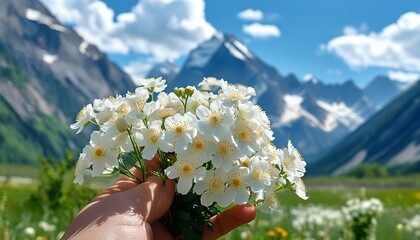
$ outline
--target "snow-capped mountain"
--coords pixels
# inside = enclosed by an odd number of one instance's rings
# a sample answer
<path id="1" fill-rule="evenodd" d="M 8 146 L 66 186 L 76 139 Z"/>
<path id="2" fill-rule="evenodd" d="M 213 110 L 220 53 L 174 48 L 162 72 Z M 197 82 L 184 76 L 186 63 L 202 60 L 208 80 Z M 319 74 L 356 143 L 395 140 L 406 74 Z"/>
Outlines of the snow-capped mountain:
<path id="1" fill-rule="evenodd" d="M 94 99 L 125 92 L 134 88 L 131 78 L 94 46 L 87 43 L 72 29 L 62 25 L 40 2 L 35 0 L 2 0 L 0 10 L 0 107 L 1 111 L 0 124 L 0 161 L 19 162 L 33 162 L 40 156 L 62 156 L 67 149 L 75 148 L 79 143 L 69 129 L 69 124 L 73 122 L 79 109 Z"/>
<path id="2" fill-rule="evenodd" d="M 266 63 L 231 34 L 223 34 L 219 33 L 200 45 L 190 53 L 180 71 L 169 85 L 169 89 L 190 85 L 194 86 L 205 77 L 211 77 L 222 78 L 232 83 L 241 83 L 255 88 L 257 93 L 255 100 L 267 113 L 271 121 L 273 130 L 276 138 L 275 142 L 276 146 L 284 146 L 289 138 L 299 148 L 308 162 L 314 161 L 319 155 L 361 124 L 375 111 L 375 107 L 361 89 L 355 85 L 353 81 L 347 81 L 343 84 L 327 85 L 319 81 L 300 81 L 292 74 L 285 76 L 281 75 L 276 69 Z"/>

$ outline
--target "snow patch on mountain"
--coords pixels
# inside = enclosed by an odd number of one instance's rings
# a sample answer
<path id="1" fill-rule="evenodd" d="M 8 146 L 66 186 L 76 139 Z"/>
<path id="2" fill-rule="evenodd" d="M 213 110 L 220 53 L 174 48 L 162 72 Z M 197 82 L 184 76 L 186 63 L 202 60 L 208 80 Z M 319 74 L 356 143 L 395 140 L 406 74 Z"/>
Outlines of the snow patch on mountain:
<path id="1" fill-rule="evenodd" d="M 62 32 L 66 32 L 67 30 L 65 27 L 59 24 L 55 23 L 55 20 L 41 13 L 40 12 L 30 8 L 28 8 L 25 14 L 26 18 L 32 21 L 39 22 L 37 23 L 43 24 L 54 30 Z"/>
<path id="2" fill-rule="evenodd" d="M 250 52 L 248 48 L 240 42 L 236 40 L 234 40 L 233 43 L 235 46 L 237 48 L 246 56 L 249 58 L 253 59 L 254 57 L 254 55 Z"/>
<path id="3" fill-rule="evenodd" d="M 45 54 L 43 54 L 42 59 L 42 60 L 48 64 L 50 64 L 54 63 L 57 59 L 57 55 Z"/>
<path id="4" fill-rule="evenodd" d="M 223 42 L 219 39 L 216 37 L 200 45 L 197 50 L 191 52 L 189 59 L 185 66 L 189 68 L 194 67 L 200 68 L 205 66 L 210 60 L 217 49 L 221 46 Z"/>
<path id="5" fill-rule="evenodd" d="M 233 56 L 243 61 L 247 60 L 246 59 L 246 56 L 236 49 L 233 45 L 228 42 L 225 42 L 224 44 L 225 46 Z"/>
<path id="6" fill-rule="evenodd" d="M 337 122 L 341 123 L 348 128 L 352 130 L 364 122 L 365 119 L 355 112 L 352 108 L 348 107 L 345 103 L 341 102 L 338 103 L 336 102 L 329 103 L 321 100 L 317 100 L 317 105 L 326 110 L 329 114 L 324 123 L 326 128 L 332 130 L 337 126 Z"/>

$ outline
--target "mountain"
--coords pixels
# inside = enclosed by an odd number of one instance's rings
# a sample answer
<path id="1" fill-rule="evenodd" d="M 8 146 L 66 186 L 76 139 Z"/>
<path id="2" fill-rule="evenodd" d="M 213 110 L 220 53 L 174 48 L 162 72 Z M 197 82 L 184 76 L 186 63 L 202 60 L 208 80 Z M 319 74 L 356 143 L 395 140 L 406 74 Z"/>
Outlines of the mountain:
<path id="1" fill-rule="evenodd" d="M 413 172 L 420 171 L 420 82 L 419 80 L 408 89 L 404 91 L 396 98 L 373 116 L 355 131 L 348 136 L 341 142 L 337 145 L 325 156 L 315 163 L 308 166 L 308 172 L 315 174 L 331 174 L 336 175 L 344 173 L 354 168 L 362 163 L 378 163 L 389 167 L 398 168 Z"/>
<path id="2" fill-rule="evenodd" d="M 170 90 L 175 87 L 196 86 L 205 77 L 211 77 L 222 78 L 232 83 L 239 83 L 254 87 L 257 93 L 255 100 L 267 113 L 271 120 L 277 146 L 285 146 L 289 138 L 301 150 L 302 154 L 308 162 L 315 161 L 321 153 L 333 145 L 344 136 L 353 130 L 375 111 L 375 107 L 369 100 L 363 91 L 350 80 L 342 84 L 329 85 L 314 81 L 300 82 L 294 74 L 284 76 L 271 66 L 262 60 L 231 34 L 224 34 L 218 33 L 209 40 L 204 42 L 191 52 L 179 72 L 167 86 Z"/>
<path id="3" fill-rule="evenodd" d="M 148 78 L 155 78 L 162 77 L 162 78 L 167 80 L 167 82 L 172 82 L 176 75 L 179 71 L 179 67 L 173 61 L 169 61 L 167 60 L 166 62 L 160 63 L 156 65 L 147 73 L 145 77 Z"/>
<path id="4" fill-rule="evenodd" d="M 66 149 L 74 149 L 81 143 L 80 136 L 76 138 L 74 133 L 71 133 L 68 126 L 72 123 L 81 107 L 96 98 L 100 98 L 119 93 L 124 93 L 128 90 L 135 88 L 131 78 L 94 46 L 87 43 L 72 29 L 62 25 L 40 2 L 35 0 L 2 0 L 0 11 L 0 150 L 0 162 L 27 163 L 33 162 L 41 155 L 57 157 L 63 155 Z"/>
<path id="5" fill-rule="evenodd" d="M 402 83 L 391 79 L 386 76 L 381 75 L 375 78 L 366 86 L 364 90 L 366 94 L 369 98 L 379 109 L 386 104 L 391 100 L 397 96 L 401 91 L 401 89 L 405 87 Z"/>

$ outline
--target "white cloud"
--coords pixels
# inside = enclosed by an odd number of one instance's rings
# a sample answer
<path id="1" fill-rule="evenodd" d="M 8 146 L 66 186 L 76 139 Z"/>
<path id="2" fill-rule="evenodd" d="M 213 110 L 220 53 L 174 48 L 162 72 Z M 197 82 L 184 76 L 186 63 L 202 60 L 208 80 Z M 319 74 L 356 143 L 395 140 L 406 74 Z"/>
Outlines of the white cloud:
<path id="1" fill-rule="evenodd" d="M 420 71 L 420 14 L 413 12 L 409 12 L 404 14 L 394 23 L 387 26 L 377 33 L 373 32 L 367 34 L 363 34 L 356 29 L 347 28 L 345 31 L 347 35 L 337 37 L 329 41 L 326 45 L 325 49 L 336 54 L 340 57 L 352 68 L 377 67 L 383 67 L 403 70 L 408 71 Z M 367 29 L 367 25 L 362 25 L 361 29 Z"/>
<path id="2" fill-rule="evenodd" d="M 420 73 L 410 73 L 399 71 L 389 71 L 388 73 L 388 77 L 391 79 L 402 82 L 407 83 L 415 82 L 416 81 L 420 79 Z"/>
<path id="3" fill-rule="evenodd" d="M 146 76 L 146 75 L 150 70 L 156 63 L 152 63 L 147 61 L 130 61 L 124 68 L 124 69 L 128 74 L 134 78 L 138 77 L 142 78 Z"/>
<path id="4" fill-rule="evenodd" d="M 185 0 L 181 1 L 173 0 L 142 0 L 137 3 L 130 12 L 121 14 L 115 17 L 114 11 L 103 2 L 98 0 L 94 1 L 82 0 L 42 0 L 59 19 L 61 21 L 72 24 L 76 30 L 85 40 L 98 46 L 102 51 L 115 53 L 126 54 L 130 51 L 149 55 L 156 60 L 163 60 L 169 58 L 175 59 L 195 48 L 198 44 L 212 36 L 216 32 L 211 24 L 206 21 L 204 13 L 205 4 L 203 0 Z"/>
<path id="5" fill-rule="evenodd" d="M 358 30 L 355 27 L 351 26 L 347 26 L 345 27 L 344 27 L 343 31 L 344 35 L 356 35 L 358 34 Z"/>
<path id="6" fill-rule="evenodd" d="M 258 23 L 251 23 L 253 24 L 245 25 L 243 27 L 243 32 L 244 32 L 254 37 L 261 38 L 276 37 L 280 37 L 281 33 L 277 26 L 273 25 L 266 25 Z"/>
<path id="7" fill-rule="evenodd" d="M 262 20 L 264 16 L 262 11 L 261 10 L 253 9 L 247 9 L 238 13 L 238 17 L 243 20 L 260 21 Z"/>
<path id="8" fill-rule="evenodd" d="M 362 23 L 359 27 L 360 28 L 357 28 L 353 26 L 345 26 L 343 30 L 343 34 L 346 35 L 355 35 L 363 33 L 367 31 L 368 29 L 368 25 L 366 23 Z"/>

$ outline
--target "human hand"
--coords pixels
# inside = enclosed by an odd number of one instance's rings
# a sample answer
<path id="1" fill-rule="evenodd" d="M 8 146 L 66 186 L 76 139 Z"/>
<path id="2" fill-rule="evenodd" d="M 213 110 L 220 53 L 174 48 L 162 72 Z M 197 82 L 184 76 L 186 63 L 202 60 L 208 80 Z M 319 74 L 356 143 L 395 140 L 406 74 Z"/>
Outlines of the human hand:
<path id="1" fill-rule="evenodd" d="M 168 179 L 164 184 L 160 177 L 151 175 L 142 183 L 125 176 L 121 177 L 114 185 L 103 192 L 90 203 L 75 217 L 62 239 L 174 239 L 168 229 L 159 221 L 169 209 L 172 203 L 175 192 L 175 181 Z M 256 212 L 255 206 L 248 204 L 243 205 L 237 205 L 214 216 L 210 219 L 213 224 L 213 230 L 204 227 L 203 239 L 216 239 L 226 234 L 240 225 L 250 222 L 255 218 Z M 158 157 L 156 157 L 148 162 L 148 169 L 155 169 L 159 162 Z M 137 170 L 132 170 L 138 179 L 142 179 L 142 173 Z"/>

